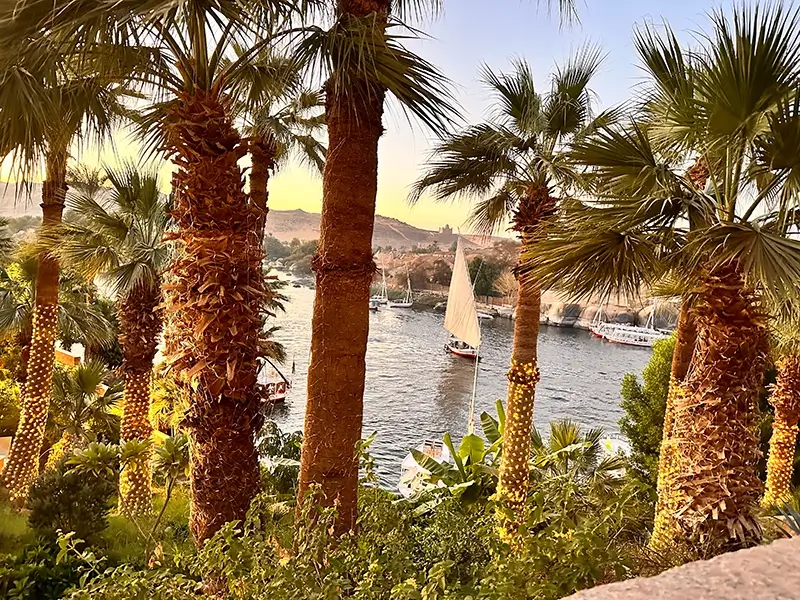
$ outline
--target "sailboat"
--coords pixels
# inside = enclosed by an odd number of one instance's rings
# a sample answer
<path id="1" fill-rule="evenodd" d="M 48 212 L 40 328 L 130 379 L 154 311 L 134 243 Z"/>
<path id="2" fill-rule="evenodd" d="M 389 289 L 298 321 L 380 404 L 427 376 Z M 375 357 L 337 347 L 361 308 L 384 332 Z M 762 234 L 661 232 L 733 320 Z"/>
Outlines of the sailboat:
<path id="1" fill-rule="evenodd" d="M 449 292 L 444 327 L 452 336 L 445 349 L 451 353 L 472 358 L 476 361 L 473 379 L 473 387 L 469 410 L 468 435 L 474 434 L 475 421 L 474 416 L 478 369 L 478 352 L 481 342 L 481 332 L 472 285 L 460 237 L 457 246 L 455 262 Z M 402 496 L 409 498 L 425 489 L 424 478 L 429 472 L 416 461 L 410 452 L 401 463 L 401 473 L 397 488 Z M 426 439 L 416 448 L 421 453 L 435 458 L 440 462 L 451 462 L 450 453 L 441 441 Z M 471 357 L 461 353 L 467 350 L 471 350 Z"/>
<path id="2" fill-rule="evenodd" d="M 373 301 L 378 305 L 384 305 L 388 304 L 388 290 L 386 280 L 385 271 L 383 267 L 381 268 L 382 274 L 382 280 L 380 289 L 378 294 L 376 294 L 370 298 L 371 304 Z"/>
<path id="3" fill-rule="evenodd" d="M 403 300 L 399 302 L 388 301 L 388 308 L 411 308 L 413 305 L 413 297 L 410 279 L 410 275 L 407 274 L 407 288 L 406 293 Z"/>

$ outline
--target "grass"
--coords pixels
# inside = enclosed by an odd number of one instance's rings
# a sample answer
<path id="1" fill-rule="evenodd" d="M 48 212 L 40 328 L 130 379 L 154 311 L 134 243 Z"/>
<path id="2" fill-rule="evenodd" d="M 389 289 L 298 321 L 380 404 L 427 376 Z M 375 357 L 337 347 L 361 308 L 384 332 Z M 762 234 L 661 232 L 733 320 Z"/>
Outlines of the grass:
<path id="1" fill-rule="evenodd" d="M 101 552 L 107 556 L 111 564 L 128 562 L 144 566 L 145 558 L 145 538 L 152 530 L 156 516 L 163 505 L 163 490 L 156 490 L 153 514 L 139 519 L 135 523 L 126 517 L 112 513 L 109 517 L 109 527 L 101 534 L 99 544 Z M 189 554 L 195 552 L 188 525 L 189 503 L 189 490 L 184 487 L 176 487 L 163 518 L 156 539 L 161 543 L 164 554 Z M 25 547 L 36 542 L 35 535 L 28 526 L 27 515 L 14 509 L 4 500 L 0 500 L 0 554 L 20 555 Z"/>
<path id="2" fill-rule="evenodd" d="M 145 537 L 151 532 L 156 516 L 163 505 L 163 490 L 157 490 L 154 499 L 154 514 L 137 519 L 135 523 L 126 517 L 114 514 L 109 517 L 109 527 L 102 535 L 103 550 L 111 562 L 128 563 L 143 565 L 145 558 Z M 190 502 L 188 488 L 176 487 L 163 518 L 156 539 L 161 543 L 164 554 L 186 554 L 194 552 L 194 547 L 188 527 L 189 504 Z"/>
<path id="3" fill-rule="evenodd" d="M 27 515 L 21 513 L 15 510 L 8 504 L 4 502 L 0 502 L 0 554 L 7 554 L 20 555 L 25 546 L 35 541 L 35 536 L 28 526 L 27 519 Z"/>

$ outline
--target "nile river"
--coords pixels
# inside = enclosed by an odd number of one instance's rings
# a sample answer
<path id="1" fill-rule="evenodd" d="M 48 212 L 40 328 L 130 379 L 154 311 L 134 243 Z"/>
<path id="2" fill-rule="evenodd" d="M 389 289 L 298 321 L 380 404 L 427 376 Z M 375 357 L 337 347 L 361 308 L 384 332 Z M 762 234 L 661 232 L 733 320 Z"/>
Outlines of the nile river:
<path id="1" fill-rule="evenodd" d="M 373 453 L 383 483 L 391 486 L 396 483 L 400 462 L 410 448 L 426 438 L 440 438 L 448 430 L 456 441 L 463 435 L 467 424 L 474 365 L 472 361 L 450 355 L 442 349 L 449 336 L 443 328 L 443 313 L 381 307 L 379 312 L 371 313 L 364 406 L 364 435 L 378 431 Z M 610 434 L 618 433 L 620 383 L 626 372 L 640 373 L 651 355 L 651 349 L 616 345 L 594 338 L 586 331 L 542 326 L 539 341 L 539 357 L 541 380 L 536 393 L 535 420 L 538 427 L 544 428 L 550 420 L 568 417 L 588 426 L 602 427 Z M 296 366 L 293 388 L 285 405 L 274 407 L 272 417 L 285 432 L 303 427 L 314 293 L 312 289 L 287 287 L 285 291 L 290 300 L 286 305 L 286 313 L 278 315 L 276 339 L 286 346 L 288 367 L 283 372 L 290 377 L 292 360 Z M 508 320 L 482 321 L 483 340 L 477 387 L 476 418 L 484 409 L 494 415 L 495 400 L 505 396 L 507 370 L 513 341 L 513 323 Z"/>

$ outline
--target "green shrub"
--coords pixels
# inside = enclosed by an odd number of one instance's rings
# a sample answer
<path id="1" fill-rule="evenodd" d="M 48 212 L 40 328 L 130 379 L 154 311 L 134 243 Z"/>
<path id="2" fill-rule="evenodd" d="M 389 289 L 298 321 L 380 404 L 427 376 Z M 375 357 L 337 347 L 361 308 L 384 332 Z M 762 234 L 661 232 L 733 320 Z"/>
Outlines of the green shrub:
<path id="1" fill-rule="evenodd" d="M 657 481 L 659 449 L 663 433 L 664 417 L 670 377 L 672 357 L 675 345 L 675 336 L 656 342 L 651 359 L 642 373 L 642 384 L 634 374 L 626 374 L 622 382 L 621 395 L 621 407 L 626 413 L 620 420 L 620 428 L 631 444 L 630 473 L 648 487 L 654 495 Z"/>
<path id="2" fill-rule="evenodd" d="M 4 500 L 0 500 L 0 554 L 18 554 L 27 545 L 35 540 L 35 537 L 28 526 L 27 517 L 19 512 L 14 510 Z"/>
<path id="3" fill-rule="evenodd" d="M 12 598 L 20 600 L 59 600 L 67 589 L 79 583 L 80 576 L 79 567 L 81 563 L 78 557 L 69 555 L 60 562 L 56 561 L 56 552 L 52 546 L 34 546 L 26 548 L 19 556 L 0 556 L 0 598 Z"/>
<path id="4" fill-rule="evenodd" d="M 10 436 L 14 435 L 18 424 L 20 413 L 20 386 L 14 379 L 10 371 L 0 367 L 0 437 Z"/>
<path id="5" fill-rule="evenodd" d="M 69 467 L 62 462 L 57 467 L 42 474 L 32 486 L 28 501 L 30 527 L 42 540 L 55 541 L 59 529 L 63 532 L 74 532 L 80 538 L 90 543 L 94 543 L 100 533 L 108 527 L 108 516 L 110 508 L 110 501 L 115 491 L 114 486 L 109 482 L 90 473 L 80 473 L 70 472 Z"/>

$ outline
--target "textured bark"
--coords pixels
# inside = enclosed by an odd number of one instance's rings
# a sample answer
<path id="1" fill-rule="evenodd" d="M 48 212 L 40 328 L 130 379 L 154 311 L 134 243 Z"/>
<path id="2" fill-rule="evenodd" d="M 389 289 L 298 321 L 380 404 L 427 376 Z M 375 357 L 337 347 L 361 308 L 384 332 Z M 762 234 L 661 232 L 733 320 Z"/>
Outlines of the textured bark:
<path id="1" fill-rule="evenodd" d="M 708 274 L 698 294 L 695 311 L 698 334 L 695 359 L 675 404 L 674 440 L 675 446 L 674 510 L 670 516 L 676 524 L 669 537 L 681 548 L 703 556 L 753 545 L 761 540 L 761 531 L 753 511 L 761 495 L 762 485 L 755 472 L 760 454 L 757 433 L 757 398 L 766 365 L 766 332 L 763 315 L 756 294 L 746 286 L 734 265 L 725 265 Z"/>
<path id="2" fill-rule="evenodd" d="M 312 325 L 311 359 L 308 375 L 308 389 L 299 490 L 300 506 L 312 486 L 320 486 L 321 504 L 338 506 L 337 533 L 347 532 L 355 527 L 357 515 L 358 463 L 354 448 L 361 436 L 365 374 L 365 357 L 369 325 L 368 308 L 370 285 L 375 269 L 371 251 L 377 187 L 378 141 L 383 132 L 382 119 L 385 90 L 366 81 L 356 82 L 348 89 L 337 88 L 334 75 L 326 92 L 326 121 L 328 126 L 329 146 L 323 177 L 323 202 L 318 250 L 313 262 L 316 278 L 316 292 Z M 346 19 L 376 14 L 375 27 L 385 27 L 389 6 L 388 0 L 341 0 L 337 7 Z"/>
<path id="3" fill-rule="evenodd" d="M 120 436 L 122 441 L 149 439 L 152 431 L 149 415 L 150 397 L 150 380 L 159 336 L 162 329 L 160 286 L 157 281 L 154 285 L 140 285 L 117 303 L 120 326 L 120 341 L 123 351 L 123 362 L 122 369 L 125 381 L 123 396 Z M 120 473 L 120 511 L 130 516 L 136 516 L 149 513 L 152 509 L 150 453 L 146 452 L 128 463 Z"/>
<path id="4" fill-rule="evenodd" d="M 265 353 L 262 308 L 264 293 L 261 247 L 254 243 L 253 230 L 259 218 L 243 189 L 245 178 L 237 162 L 247 151 L 233 125 L 227 101 L 212 93 L 198 91 L 178 97 L 166 129 L 167 141 L 178 169 L 172 182 L 176 200 L 173 216 L 178 226 L 179 252 L 170 269 L 171 281 L 164 286 L 167 311 L 171 321 L 168 328 L 167 351 L 170 364 L 192 382 L 193 393 L 184 423 L 190 433 L 192 454 L 190 527 L 199 546 L 226 522 L 244 519 L 251 500 L 259 491 L 261 483 L 254 440 L 262 421 L 259 414 L 260 393 L 257 387 L 258 358 Z"/>
<path id="5" fill-rule="evenodd" d="M 21 403 L 20 420 L 2 476 L 4 484 L 8 487 L 12 501 L 23 502 L 27 497 L 29 488 L 39 471 L 39 458 L 42 448 L 52 386 L 53 367 L 55 355 L 54 346 L 58 330 L 58 306 L 59 266 L 57 261 L 45 254 L 40 254 L 37 273 L 33 320 L 32 338 L 27 366 L 27 376 Z M 46 161 L 46 178 L 42 187 L 42 227 L 53 227 L 61 223 L 66 191 L 66 172 L 67 152 L 66 147 L 52 147 Z"/>
<path id="6" fill-rule="evenodd" d="M 251 141 L 249 148 L 252 162 L 249 182 L 250 186 L 250 202 L 257 215 L 257 221 L 254 228 L 258 239 L 258 244 L 263 244 L 268 212 L 268 184 L 271 173 L 275 167 L 275 157 L 278 151 L 274 143 L 261 138 Z"/>
<path id="7" fill-rule="evenodd" d="M 769 399 L 775 410 L 767 467 L 766 491 L 761 504 L 766 507 L 777 506 L 790 502 L 792 498 L 791 484 L 794 467 L 795 452 L 800 416 L 800 356 L 790 354 L 777 362 L 778 371 L 777 379 Z"/>
<path id="8" fill-rule="evenodd" d="M 673 432 L 675 417 L 675 406 L 681 392 L 680 386 L 686 377 L 693 356 L 697 338 L 697 331 L 688 300 L 684 298 L 679 315 L 667 397 L 666 401 L 663 430 L 659 456 L 657 495 L 653 533 L 651 537 L 650 547 L 654 549 L 662 548 L 669 544 L 669 531 L 675 529 L 670 517 L 674 514 L 672 484 L 676 460 L 675 455 L 676 448 L 673 437 Z"/>
<path id="9" fill-rule="evenodd" d="M 497 493 L 501 536 L 513 541 L 518 535 L 526 517 L 525 511 L 530 471 L 530 450 L 536 385 L 539 380 L 537 361 L 537 350 L 541 311 L 541 291 L 532 281 L 519 280 L 519 286 L 511 364 L 507 377 L 509 382 L 503 445 Z M 550 195 L 547 186 L 541 186 L 532 190 L 517 208 L 513 221 L 514 228 L 522 238 L 522 253 L 544 235 L 545 222 L 555 213 L 556 201 Z"/>

